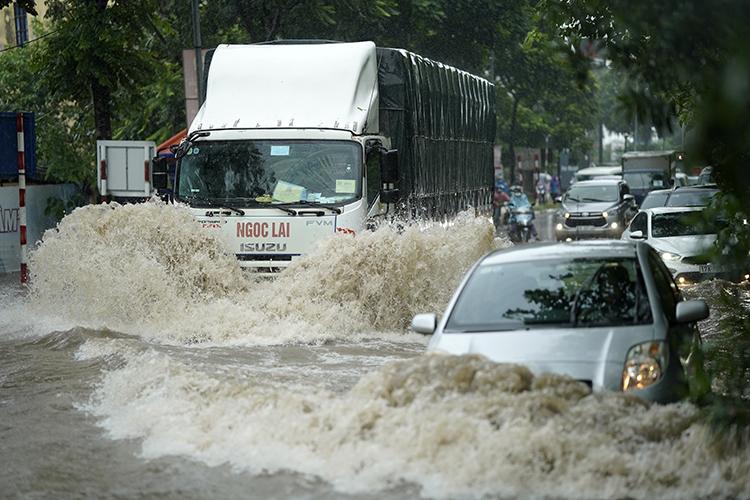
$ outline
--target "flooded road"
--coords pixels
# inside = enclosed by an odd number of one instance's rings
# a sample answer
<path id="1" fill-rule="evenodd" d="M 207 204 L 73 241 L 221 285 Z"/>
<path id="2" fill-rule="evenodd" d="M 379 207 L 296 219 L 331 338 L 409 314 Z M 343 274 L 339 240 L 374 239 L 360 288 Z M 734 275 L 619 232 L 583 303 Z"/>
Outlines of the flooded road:
<path id="1" fill-rule="evenodd" d="M 700 422 L 700 410 L 687 403 L 656 407 L 618 394 L 590 394 L 586 386 L 562 377 L 534 377 L 522 367 L 490 363 L 479 357 L 423 356 L 426 340 L 405 328 L 415 312 L 441 311 L 464 272 L 484 252 L 507 243 L 494 238 L 490 222 L 463 215 L 451 225 L 396 230 L 388 227 L 353 237 L 337 236 L 273 281 L 253 281 L 204 234 L 186 211 L 158 203 L 116 208 L 88 207 L 68 217 L 32 257 L 33 286 L 23 292 L 5 276 L 0 294 L 0 497 L 155 496 L 171 498 L 366 498 L 463 497 L 672 498 L 743 497 L 750 491 L 750 455 L 718 445 Z"/>

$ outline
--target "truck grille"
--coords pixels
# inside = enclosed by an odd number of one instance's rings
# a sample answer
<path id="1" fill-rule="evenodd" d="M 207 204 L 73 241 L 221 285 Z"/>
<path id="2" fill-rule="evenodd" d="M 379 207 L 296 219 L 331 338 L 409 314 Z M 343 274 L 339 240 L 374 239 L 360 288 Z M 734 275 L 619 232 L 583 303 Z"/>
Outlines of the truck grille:
<path id="1" fill-rule="evenodd" d="M 291 261 L 293 257 L 298 255 L 286 254 L 236 254 L 236 258 L 241 261 L 262 261 L 266 262 L 271 261 Z"/>
<path id="2" fill-rule="evenodd" d="M 607 220 L 603 217 L 578 217 L 572 216 L 565 221 L 565 225 L 569 227 L 594 226 L 599 227 L 603 227 L 607 225 Z"/>

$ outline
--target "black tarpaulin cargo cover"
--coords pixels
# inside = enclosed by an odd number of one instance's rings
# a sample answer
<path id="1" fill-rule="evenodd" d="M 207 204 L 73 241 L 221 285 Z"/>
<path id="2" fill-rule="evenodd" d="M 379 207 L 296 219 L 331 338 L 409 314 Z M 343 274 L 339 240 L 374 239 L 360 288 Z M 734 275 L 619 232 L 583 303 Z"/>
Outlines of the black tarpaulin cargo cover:
<path id="1" fill-rule="evenodd" d="M 463 71 L 400 49 L 377 48 L 380 109 L 380 133 L 392 140 L 391 147 L 399 150 L 401 200 L 405 208 L 424 210 L 431 216 L 454 213 L 470 205 L 475 207 L 486 206 L 490 203 L 494 183 L 493 150 L 496 123 L 494 86 L 486 80 Z"/>

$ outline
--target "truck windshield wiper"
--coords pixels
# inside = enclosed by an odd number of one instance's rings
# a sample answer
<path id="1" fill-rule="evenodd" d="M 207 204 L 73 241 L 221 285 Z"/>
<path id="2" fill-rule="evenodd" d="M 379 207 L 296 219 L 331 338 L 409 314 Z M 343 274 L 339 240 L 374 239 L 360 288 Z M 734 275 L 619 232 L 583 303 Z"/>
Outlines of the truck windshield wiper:
<path id="1" fill-rule="evenodd" d="M 299 200 L 294 202 L 278 203 L 274 203 L 271 205 L 278 207 L 279 205 L 288 206 L 295 206 L 299 205 L 306 206 L 318 207 L 330 210 L 337 214 L 341 214 L 342 212 L 341 208 L 333 205 L 325 204 L 317 201 Z"/>
<path id="2" fill-rule="evenodd" d="M 226 201 L 241 202 L 239 203 L 248 204 L 248 206 L 270 208 L 277 208 L 293 216 L 298 215 L 297 211 L 292 209 L 285 206 L 281 206 L 268 202 L 260 202 L 254 198 L 242 197 L 236 197 L 234 198 L 227 198 Z"/>
<path id="3" fill-rule="evenodd" d="M 215 208 L 219 210 L 234 212 L 242 216 L 246 215 L 244 211 L 238 208 L 223 204 L 218 204 L 211 200 L 204 198 L 192 196 L 183 197 L 183 199 L 189 202 L 196 202 L 203 205 L 204 207 Z M 190 205 L 199 208 L 203 208 L 202 206 L 192 204 Z"/>

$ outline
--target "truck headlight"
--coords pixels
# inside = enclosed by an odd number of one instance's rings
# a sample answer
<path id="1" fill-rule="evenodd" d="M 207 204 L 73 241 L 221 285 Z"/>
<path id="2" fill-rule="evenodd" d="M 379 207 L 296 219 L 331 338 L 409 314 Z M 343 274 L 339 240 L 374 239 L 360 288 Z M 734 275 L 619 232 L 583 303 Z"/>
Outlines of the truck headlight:
<path id="1" fill-rule="evenodd" d="M 659 252 L 660 255 L 663 261 L 668 262 L 672 262 L 677 261 L 681 259 L 681 256 L 677 254 L 669 252 Z"/>
<path id="2" fill-rule="evenodd" d="M 632 346 L 627 354 L 622 376 L 622 380 L 621 387 L 623 391 L 627 391 L 639 389 L 643 389 L 659 381 L 662 377 L 665 371 L 668 360 L 668 351 L 665 342 L 650 341 Z"/>

